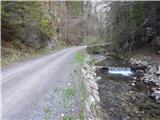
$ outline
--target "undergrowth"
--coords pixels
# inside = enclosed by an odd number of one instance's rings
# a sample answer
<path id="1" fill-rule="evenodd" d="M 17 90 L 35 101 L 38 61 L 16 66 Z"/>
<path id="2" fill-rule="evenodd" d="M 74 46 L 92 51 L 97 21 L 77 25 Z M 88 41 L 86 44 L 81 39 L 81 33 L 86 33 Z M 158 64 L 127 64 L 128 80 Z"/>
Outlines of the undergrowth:
<path id="1" fill-rule="evenodd" d="M 1 49 L 1 63 L 2 67 L 18 62 L 23 61 L 30 58 L 34 58 L 40 56 L 51 52 L 52 51 L 54 50 L 50 50 L 46 48 L 41 49 L 37 50 L 34 49 L 30 47 L 28 47 L 22 44 L 14 45 L 13 44 L 10 46 L 2 46 Z"/>

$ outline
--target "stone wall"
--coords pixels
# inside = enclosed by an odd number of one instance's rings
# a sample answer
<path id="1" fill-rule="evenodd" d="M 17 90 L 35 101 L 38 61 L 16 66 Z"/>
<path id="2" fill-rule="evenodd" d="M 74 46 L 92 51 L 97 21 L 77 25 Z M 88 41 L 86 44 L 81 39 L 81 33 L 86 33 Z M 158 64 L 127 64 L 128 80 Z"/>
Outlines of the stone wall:
<path id="1" fill-rule="evenodd" d="M 92 59 L 92 58 L 88 56 L 87 56 L 84 62 L 84 64 L 81 71 L 82 72 L 83 82 L 85 85 L 86 90 L 85 92 L 85 96 L 86 96 L 84 100 L 85 112 L 85 116 L 86 120 L 101 120 L 103 119 L 103 115 L 100 105 L 100 100 L 98 90 L 98 86 L 97 81 L 101 79 L 100 77 L 96 76 L 96 69 L 94 65 L 93 67 L 92 61 L 91 63 Z"/>

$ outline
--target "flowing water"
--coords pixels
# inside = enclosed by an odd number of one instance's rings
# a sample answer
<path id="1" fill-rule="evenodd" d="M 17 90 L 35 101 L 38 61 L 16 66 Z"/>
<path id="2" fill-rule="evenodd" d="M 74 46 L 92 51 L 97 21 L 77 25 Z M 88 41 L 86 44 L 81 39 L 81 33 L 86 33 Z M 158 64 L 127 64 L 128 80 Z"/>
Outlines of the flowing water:
<path id="1" fill-rule="evenodd" d="M 102 69 L 97 71 L 97 74 L 103 78 L 99 82 L 98 80 L 99 91 L 101 103 L 102 108 L 105 114 L 105 120 L 160 120 L 160 103 L 158 103 L 153 99 L 150 96 L 152 86 L 153 87 L 157 87 L 152 83 L 145 83 L 139 79 L 143 74 L 136 74 L 132 72 L 129 66 L 129 64 L 119 59 L 115 58 L 111 56 L 107 56 L 106 59 L 96 64 L 99 66 L 104 66 L 109 68 L 107 69 Z"/>
<path id="2" fill-rule="evenodd" d="M 130 67 L 108 67 L 108 72 L 111 74 L 120 74 L 126 76 L 128 76 L 134 73 L 132 72 Z"/>

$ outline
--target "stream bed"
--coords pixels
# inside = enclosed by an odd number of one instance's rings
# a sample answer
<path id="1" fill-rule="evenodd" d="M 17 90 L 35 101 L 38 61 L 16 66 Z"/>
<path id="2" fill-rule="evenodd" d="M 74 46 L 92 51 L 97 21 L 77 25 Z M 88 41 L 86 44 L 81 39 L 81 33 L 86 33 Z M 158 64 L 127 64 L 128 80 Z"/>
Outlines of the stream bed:
<path id="1" fill-rule="evenodd" d="M 152 91 L 152 88 L 157 88 L 155 87 L 157 86 L 150 82 L 146 83 L 144 81 L 140 80 L 140 77 L 142 77 L 144 73 L 135 73 L 128 75 L 116 74 L 112 74 L 108 72 L 109 71 L 104 69 L 101 69 L 97 70 L 97 75 L 101 77 L 102 79 L 98 81 L 98 89 L 100 97 L 100 103 L 104 113 L 105 120 L 160 120 L 160 103 L 159 103 L 150 96 Z M 130 65 L 122 60 L 119 59 L 112 56 L 108 56 L 103 60 L 101 61 L 96 64 L 98 66 L 106 66 L 108 67 L 112 66 L 117 67 L 129 67 Z"/>

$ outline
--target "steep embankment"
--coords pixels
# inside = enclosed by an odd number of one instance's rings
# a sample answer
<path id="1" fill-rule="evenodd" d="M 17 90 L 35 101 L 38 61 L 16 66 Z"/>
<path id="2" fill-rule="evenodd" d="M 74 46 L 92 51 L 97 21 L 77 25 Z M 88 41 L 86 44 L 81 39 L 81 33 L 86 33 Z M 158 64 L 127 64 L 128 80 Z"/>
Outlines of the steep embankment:
<path id="1" fill-rule="evenodd" d="M 50 16 L 48 12 L 44 11 L 48 11 L 49 7 L 44 2 L 21 2 L 3 1 L 1 5 L 2 5 L 2 21 L 1 27 L 2 33 L 2 61 L 2 65 L 10 64 L 15 62 L 19 60 L 28 58 L 32 56 L 38 55 L 46 52 L 47 49 L 54 49 L 60 48 L 64 46 L 66 46 L 66 44 L 64 40 L 60 38 L 60 34 L 58 39 L 58 34 L 56 34 L 56 24 L 56 20 L 52 20 L 52 16 Z"/>

